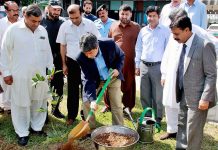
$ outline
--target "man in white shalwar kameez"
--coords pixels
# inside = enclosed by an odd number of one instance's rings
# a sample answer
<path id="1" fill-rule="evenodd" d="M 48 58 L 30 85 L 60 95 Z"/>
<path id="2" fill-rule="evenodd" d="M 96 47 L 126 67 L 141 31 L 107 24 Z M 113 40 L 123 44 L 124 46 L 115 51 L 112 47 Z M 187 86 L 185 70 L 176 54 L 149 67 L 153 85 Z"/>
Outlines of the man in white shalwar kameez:
<path id="1" fill-rule="evenodd" d="M 4 3 L 5 13 L 6 11 L 7 16 L 3 17 L 5 18 L 0 19 L 0 47 L 1 45 L 3 36 L 8 27 L 20 20 L 19 15 L 19 8 L 16 2 L 12 1 L 8 1 Z M 10 85 L 5 84 L 1 75 L 0 78 L 0 83 L 4 91 L 1 95 L 0 93 L 0 108 L 2 112 L 4 111 L 8 111 L 8 113 L 9 113 L 11 109 L 11 105 L 10 101 L 11 97 L 11 89 Z"/>
<path id="2" fill-rule="evenodd" d="M 175 133 L 177 132 L 178 128 L 178 119 L 179 105 L 176 101 L 176 73 L 178 66 L 178 62 L 180 55 L 181 52 L 180 45 L 177 41 L 175 41 L 172 34 L 171 34 L 162 59 L 161 68 L 162 77 L 161 78 L 162 85 L 164 85 L 163 94 L 163 104 L 165 107 L 166 118 L 167 126 L 167 134 L 162 136 L 165 137 L 170 134 Z M 192 32 L 198 34 L 198 36 L 202 37 L 202 38 L 206 39 L 214 44 L 216 48 L 216 52 L 217 54 L 218 46 L 218 39 L 208 33 L 207 31 L 196 25 L 192 24 Z M 170 18 L 174 18 L 175 14 L 179 13 L 181 16 L 183 15 L 187 16 L 187 14 L 183 9 L 179 9 L 174 11 L 170 14 Z"/>
<path id="3" fill-rule="evenodd" d="M 165 86 L 163 86 L 166 77 L 170 77 L 173 72 L 173 71 L 167 69 L 170 69 L 175 70 L 174 67 L 176 67 L 175 58 L 175 51 L 170 51 L 170 59 L 169 57 L 168 59 L 169 53 L 168 55 L 169 52 L 165 52 L 163 58 L 166 60 L 162 60 L 161 65 L 162 76 L 161 77 L 162 81 L 161 83 L 163 87 L 163 99 L 162 101 L 165 108 L 166 119 L 167 125 L 167 133 L 162 135 L 159 140 L 164 140 L 170 138 L 176 138 L 177 130 L 178 130 L 177 125 L 178 120 L 177 122 L 178 109 L 179 107 L 175 100 L 175 87 L 172 86 L 172 83 L 174 83 L 174 78 L 166 80 Z M 169 17 L 170 13 L 175 10 L 178 9 L 181 3 L 181 0 L 171 0 L 171 3 L 164 5 L 164 6 L 161 12 L 160 19 L 159 23 L 169 28 L 171 21 Z M 177 45 L 178 41 L 170 40 L 167 45 L 166 49 L 165 50 L 169 51 L 168 49 L 177 49 L 178 43 Z M 170 65 L 166 70 L 163 69 L 163 65 L 165 67 L 169 66 Z M 172 37 L 169 38 L 172 39 Z M 167 72 L 168 74 L 165 73 Z"/>
<path id="4" fill-rule="evenodd" d="M 53 66 L 53 60 L 46 30 L 40 25 L 41 18 L 42 14 L 40 8 L 36 5 L 29 5 L 26 11 L 25 18 L 24 20 L 14 24 L 8 28 L 3 38 L 2 45 L 1 50 L 2 48 L 1 58 L 0 60 L 1 64 L 3 77 L 6 84 L 11 85 L 11 110 L 12 120 L 15 131 L 18 136 L 18 145 L 25 146 L 28 142 L 29 136 L 29 132 L 36 133 L 40 135 L 45 135 L 42 129 L 44 125 L 46 117 L 46 112 L 42 112 L 36 111 L 41 108 L 47 110 L 47 98 L 49 97 L 48 93 L 49 89 L 46 81 L 39 83 L 36 87 L 32 85 L 32 78 L 38 73 L 43 76 L 47 75 L 46 74 L 46 68 L 51 69 Z"/>

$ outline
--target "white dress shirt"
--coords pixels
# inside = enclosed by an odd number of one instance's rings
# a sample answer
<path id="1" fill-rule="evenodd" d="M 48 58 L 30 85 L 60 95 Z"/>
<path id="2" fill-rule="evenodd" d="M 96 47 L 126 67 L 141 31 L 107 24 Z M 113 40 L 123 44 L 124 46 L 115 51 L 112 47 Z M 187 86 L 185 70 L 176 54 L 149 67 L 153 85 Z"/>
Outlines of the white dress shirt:
<path id="1" fill-rule="evenodd" d="M 155 29 L 151 29 L 148 25 L 142 28 L 139 33 L 136 44 L 135 48 L 136 54 L 135 60 L 136 68 L 139 68 L 140 61 L 142 60 L 148 62 L 158 62 L 162 60 L 162 57 L 170 35 L 170 29 L 160 24 L 159 23 Z"/>
<path id="2" fill-rule="evenodd" d="M 97 28 L 93 22 L 85 18 L 82 18 L 82 21 L 79 26 L 74 25 L 71 20 L 68 20 L 63 23 L 60 28 L 58 34 L 56 41 L 56 42 L 67 46 L 67 51 L 66 55 L 74 60 L 77 58 L 81 51 L 79 46 L 79 42 L 82 35 L 89 32 L 90 33 L 92 33 L 97 36 L 98 39 L 100 36 L 100 34 Z"/>

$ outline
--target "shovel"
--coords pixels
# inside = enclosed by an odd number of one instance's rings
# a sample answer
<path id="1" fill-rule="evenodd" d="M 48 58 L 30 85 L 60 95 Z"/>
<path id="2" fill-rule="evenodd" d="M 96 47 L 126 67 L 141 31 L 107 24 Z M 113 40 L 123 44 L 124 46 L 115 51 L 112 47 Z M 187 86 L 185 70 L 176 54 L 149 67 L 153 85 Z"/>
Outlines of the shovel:
<path id="1" fill-rule="evenodd" d="M 94 113 L 94 111 L 92 108 L 89 112 L 89 113 L 86 120 L 84 122 L 83 120 L 76 126 L 72 129 L 68 136 L 68 142 L 63 145 L 61 149 L 64 150 L 71 150 L 71 143 L 75 140 L 85 136 L 86 135 L 87 135 L 90 130 L 89 124 L 88 122 L 90 118 Z M 100 93 L 97 98 L 96 103 L 96 104 L 100 104 L 99 103 L 105 91 L 111 80 L 112 73 L 111 75 L 110 73 L 110 75 L 103 86 L 103 87 L 100 92 Z"/>
<path id="2" fill-rule="evenodd" d="M 132 123 L 136 131 L 137 131 L 137 129 L 133 119 L 131 115 L 128 107 L 127 106 L 124 110 L 128 115 L 129 116 Z"/>

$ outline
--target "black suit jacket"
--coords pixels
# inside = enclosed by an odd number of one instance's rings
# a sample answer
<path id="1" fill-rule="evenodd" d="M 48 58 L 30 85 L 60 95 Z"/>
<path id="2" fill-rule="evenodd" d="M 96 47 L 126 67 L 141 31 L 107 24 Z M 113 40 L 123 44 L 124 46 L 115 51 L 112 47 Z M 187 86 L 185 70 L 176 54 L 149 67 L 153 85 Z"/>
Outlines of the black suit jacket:
<path id="1" fill-rule="evenodd" d="M 81 68 L 82 73 L 81 75 L 83 87 L 83 99 L 84 101 L 89 100 L 96 100 L 96 89 L 98 88 L 100 81 L 100 77 L 98 69 L 94 59 L 91 59 L 85 56 L 84 53 L 81 52 L 77 59 L 78 62 Z M 122 72 L 122 69 L 124 61 L 124 55 L 123 51 L 119 48 L 113 40 L 108 38 L 104 38 L 99 40 L 99 47 L 101 51 L 106 65 L 108 69 L 113 68 L 111 69 L 116 69 L 119 71 L 119 75 L 117 78 L 121 80 L 125 80 L 124 79 Z"/>

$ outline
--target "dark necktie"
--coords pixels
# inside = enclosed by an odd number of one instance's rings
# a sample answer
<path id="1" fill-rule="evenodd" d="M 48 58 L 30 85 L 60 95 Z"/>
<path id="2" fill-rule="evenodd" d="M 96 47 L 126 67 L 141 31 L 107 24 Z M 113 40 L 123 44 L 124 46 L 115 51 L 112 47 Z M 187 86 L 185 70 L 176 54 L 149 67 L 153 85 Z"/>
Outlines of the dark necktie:
<path id="1" fill-rule="evenodd" d="M 184 66 L 184 61 L 186 50 L 187 45 L 183 44 L 182 52 L 181 53 L 179 62 L 177 75 L 178 80 L 179 84 L 178 83 L 179 87 L 180 91 L 183 87 L 183 80 Z"/>

